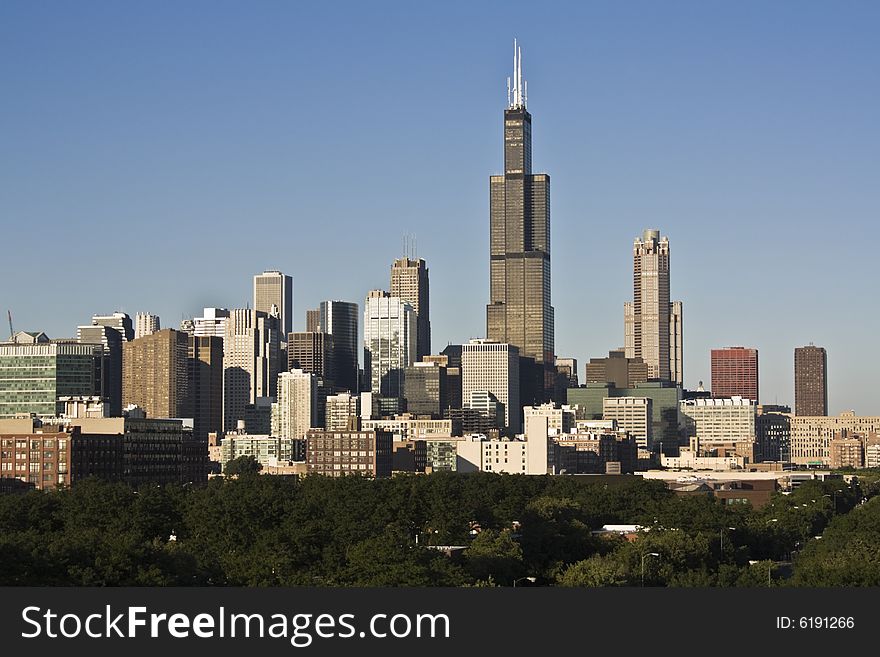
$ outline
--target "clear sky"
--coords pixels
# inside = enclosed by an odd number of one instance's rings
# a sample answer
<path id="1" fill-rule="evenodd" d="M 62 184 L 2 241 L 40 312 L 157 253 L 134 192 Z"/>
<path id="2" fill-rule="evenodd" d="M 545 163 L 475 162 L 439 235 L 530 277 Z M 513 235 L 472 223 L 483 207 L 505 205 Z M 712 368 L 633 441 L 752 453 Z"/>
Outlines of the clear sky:
<path id="1" fill-rule="evenodd" d="M 762 402 L 793 403 L 793 347 L 813 342 L 828 349 L 830 410 L 880 414 L 876 245 L 880 212 L 880 2 L 779 1 L 334 3 L 193 1 L 172 3 L 21 1 L 0 2 L 0 254 L 0 310 L 12 309 L 16 330 L 45 330 L 52 338 L 69 336 L 94 313 L 152 311 L 171 328 L 208 306 L 241 307 L 250 300 L 253 273 L 277 268 L 295 277 L 295 329 L 304 329 L 304 311 L 328 297 L 362 302 L 369 289 L 388 287 L 391 261 L 403 253 L 403 233 L 415 233 L 430 270 L 434 348 L 484 335 L 488 289 L 488 177 L 502 168 L 502 122 L 514 35 L 520 40 L 533 120 L 535 170 L 551 174 L 552 271 L 557 353 L 584 361 L 623 344 L 623 302 L 632 298 L 631 241 L 646 228 L 658 228 L 671 239 L 672 297 L 684 301 L 685 385 L 709 384 L 709 349 L 738 344 L 759 348 Z"/>

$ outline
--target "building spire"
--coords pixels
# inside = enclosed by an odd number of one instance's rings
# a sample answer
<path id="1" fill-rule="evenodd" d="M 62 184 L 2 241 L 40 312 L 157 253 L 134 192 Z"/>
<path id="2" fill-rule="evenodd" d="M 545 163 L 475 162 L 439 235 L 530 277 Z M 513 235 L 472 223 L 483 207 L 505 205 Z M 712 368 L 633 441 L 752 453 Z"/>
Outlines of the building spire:
<path id="1" fill-rule="evenodd" d="M 521 48 L 517 44 L 517 40 L 514 38 L 513 68 L 512 87 L 511 84 L 511 78 L 508 78 L 508 105 L 509 109 L 525 109 L 527 100 L 526 93 L 527 88 L 524 84 L 522 74 L 522 61 Z"/>

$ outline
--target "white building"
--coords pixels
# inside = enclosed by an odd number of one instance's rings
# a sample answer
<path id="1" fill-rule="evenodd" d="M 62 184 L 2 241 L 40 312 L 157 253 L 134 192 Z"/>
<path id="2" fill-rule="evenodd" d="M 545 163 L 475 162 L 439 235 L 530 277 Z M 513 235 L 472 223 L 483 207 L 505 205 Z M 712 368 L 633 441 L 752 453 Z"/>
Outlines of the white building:
<path id="1" fill-rule="evenodd" d="M 441 420 L 427 419 L 418 419 L 405 414 L 391 419 L 361 419 L 361 430 L 383 430 L 393 433 L 395 441 L 404 441 L 417 439 L 440 438 L 449 438 L 452 433 L 452 419 Z"/>
<path id="2" fill-rule="evenodd" d="M 329 395 L 326 400 L 325 413 L 325 427 L 327 431 L 343 431 L 348 429 L 349 425 L 349 419 L 352 417 L 358 418 L 360 411 L 360 398 L 358 395 L 345 392 L 333 395 Z"/>
<path id="3" fill-rule="evenodd" d="M 235 432 L 226 434 L 221 443 L 220 450 L 220 461 L 223 466 L 231 460 L 244 456 L 252 456 L 265 468 L 295 461 L 303 461 L 303 442 L 294 439 L 265 435 L 244 434 Z"/>
<path id="4" fill-rule="evenodd" d="M 645 397 L 605 397 L 603 401 L 603 419 L 607 421 L 614 421 L 618 430 L 629 432 L 636 440 L 638 446 L 649 450 L 653 449 L 652 422 L 652 399 Z"/>
<path id="5" fill-rule="evenodd" d="M 370 382 L 370 390 L 377 395 L 399 398 L 403 395 L 403 381 L 405 369 L 414 363 L 416 352 L 417 320 L 415 312 L 410 304 L 381 290 L 374 290 L 366 297 L 364 316 L 364 378 Z"/>
<path id="6" fill-rule="evenodd" d="M 304 438 L 308 430 L 317 425 L 317 378 L 315 374 L 303 371 L 299 369 L 294 369 L 288 372 L 282 372 L 278 376 L 277 402 L 272 404 L 272 434 L 284 438 Z"/>
<path id="7" fill-rule="evenodd" d="M 148 313 L 139 313 L 136 314 L 135 323 L 135 339 L 156 333 L 160 330 L 160 320 L 159 316 Z"/>
<path id="8" fill-rule="evenodd" d="M 536 406 L 527 406 L 523 408 L 523 415 L 524 423 L 527 424 L 530 417 L 540 416 L 548 418 L 548 428 L 551 434 L 558 434 L 571 432 L 574 427 L 576 422 L 576 411 L 571 406 L 565 405 L 558 407 L 551 402 Z"/>
<path id="9" fill-rule="evenodd" d="M 756 439 L 756 416 L 757 406 L 755 401 L 736 396 L 729 398 L 704 398 L 680 401 L 680 408 L 686 426 L 686 435 L 698 437 L 702 445 L 707 446 L 714 442 L 743 442 L 754 443 Z"/>
<path id="10" fill-rule="evenodd" d="M 512 474 L 543 475 L 548 473 L 548 425 L 546 417 L 535 416 L 529 419 L 525 435 L 510 438 L 490 439 L 483 435 L 468 436 L 457 442 L 457 472 L 472 472 L 477 471 Z"/>
<path id="11" fill-rule="evenodd" d="M 204 308 L 202 317 L 193 318 L 193 334 L 197 337 L 225 337 L 226 324 L 231 312 L 224 308 Z"/>
<path id="12" fill-rule="evenodd" d="M 519 351 L 516 346 L 484 339 L 478 339 L 462 345 L 462 400 L 470 400 L 472 391 L 489 391 L 505 408 L 505 425 L 514 433 L 520 431 L 521 423 L 521 410 L 519 398 Z"/>

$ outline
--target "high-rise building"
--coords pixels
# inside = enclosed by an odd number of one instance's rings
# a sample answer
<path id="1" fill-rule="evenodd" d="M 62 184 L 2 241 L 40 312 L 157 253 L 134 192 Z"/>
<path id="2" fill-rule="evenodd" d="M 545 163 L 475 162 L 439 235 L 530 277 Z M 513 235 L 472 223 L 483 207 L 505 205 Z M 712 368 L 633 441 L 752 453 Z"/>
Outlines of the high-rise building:
<path id="1" fill-rule="evenodd" d="M 648 369 L 642 358 L 627 358 L 623 349 L 609 351 L 608 357 L 602 358 L 591 358 L 586 366 L 585 377 L 586 383 L 595 382 L 607 382 L 612 383 L 618 388 L 633 388 L 637 384 L 648 380 Z"/>
<path id="2" fill-rule="evenodd" d="M 380 430 L 358 431 L 340 431 L 312 430 L 307 433 L 306 444 L 306 460 L 308 473 L 336 477 L 352 474 L 373 477 L 386 477 L 391 476 L 393 433 Z"/>
<path id="3" fill-rule="evenodd" d="M 491 393 L 504 408 L 506 427 L 515 434 L 521 430 L 521 416 L 519 378 L 520 356 L 516 346 L 485 339 L 477 339 L 461 346 L 462 392 L 463 403 L 470 403 L 472 392 L 483 391 Z"/>
<path id="4" fill-rule="evenodd" d="M 333 337 L 330 333 L 316 332 L 295 332 L 288 335 L 287 356 L 287 370 L 300 369 L 306 372 L 313 373 L 328 381 L 332 381 L 334 376 L 333 349 Z"/>
<path id="5" fill-rule="evenodd" d="M 762 461 L 778 461 L 789 462 L 791 458 L 791 410 L 789 406 L 771 405 L 759 405 L 757 409 L 756 424 L 756 437 Z"/>
<path id="6" fill-rule="evenodd" d="M 109 315 L 94 315 L 92 318 L 92 325 L 101 325 L 116 329 L 120 334 L 124 342 L 133 340 L 135 337 L 132 319 L 126 313 L 120 312 L 116 312 Z"/>
<path id="7" fill-rule="evenodd" d="M 202 317 L 193 318 L 193 335 L 201 337 L 206 337 L 211 336 L 224 338 L 226 323 L 230 315 L 230 310 L 223 308 L 204 308 Z"/>
<path id="8" fill-rule="evenodd" d="M 577 359 L 573 358 L 562 358 L 556 357 L 556 365 L 558 373 L 563 377 L 566 383 L 566 387 L 577 387 L 579 382 L 577 371 Z"/>
<path id="9" fill-rule="evenodd" d="M 277 314 L 280 318 L 279 333 L 278 340 L 284 339 L 293 329 L 293 284 L 291 276 L 282 274 L 280 271 L 270 270 L 254 276 L 254 309 L 268 315 Z M 273 313 L 273 307 L 278 311 Z"/>
<path id="10" fill-rule="evenodd" d="M 356 395 L 359 391 L 359 347 L 358 343 L 359 309 L 356 303 L 336 300 L 322 301 L 319 308 L 320 312 L 319 326 L 320 330 L 333 336 L 334 364 L 334 373 L 332 377 L 337 390 L 346 390 Z"/>
<path id="11" fill-rule="evenodd" d="M 223 362 L 224 366 L 224 431 L 236 430 L 237 421 L 245 418 L 246 406 L 258 404 L 258 399 L 276 397 L 277 377 L 280 367 L 280 355 L 278 331 L 279 318 L 254 309 L 234 309 L 226 320 L 225 329 Z"/>
<path id="12" fill-rule="evenodd" d="M 446 377 L 447 367 L 436 362 L 417 362 L 406 369 L 404 383 L 404 393 L 408 413 L 419 416 L 424 415 L 437 419 L 441 418 L 445 409 L 449 407 L 446 385 Z"/>
<path id="13" fill-rule="evenodd" d="M 222 433 L 223 429 L 223 341 L 222 337 L 190 335 L 188 359 L 190 395 L 192 399 L 193 417 L 193 436 L 201 440 L 207 440 L 208 433 Z"/>
<path id="14" fill-rule="evenodd" d="M 188 365 L 189 335 L 172 329 L 166 329 L 123 344 L 123 372 L 122 403 L 124 408 L 135 404 L 145 411 L 148 418 L 192 418 Z"/>
<path id="15" fill-rule="evenodd" d="M 753 348 L 739 347 L 729 347 L 711 350 L 711 386 L 712 396 L 717 398 L 740 397 L 758 402 L 759 383 L 758 350 Z"/>
<path id="16" fill-rule="evenodd" d="M 160 330 L 160 320 L 159 316 L 148 313 L 139 313 L 136 314 L 135 321 L 135 330 L 134 337 L 135 339 L 149 335 L 150 335 Z"/>
<path id="17" fill-rule="evenodd" d="M 504 113 L 504 174 L 490 176 L 490 302 L 487 307 L 487 338 L 496 342 L 516 346 L 522 356 L 534 359 L 536 365 L 543 373 L 543 402 L 551 396 L 555 383 L 554 310 L 551 303 L 550 230 L 550 175 L 532 173 L 532 127 L 522 75 L 520 50 L 515 45 L 513 86 L 508 95 L 508 107 Z"/>
<path id="18" fill-rule="evenodd" d="M 321 311 L 319 307 L 318 309 L 306 309 L 306 332 L 319 332 L 323 330 L 321 323 Z"/>
<path id="19" fill-rule="evenodd" d="M 370 390 L 374 393 L 385 397 L 402 398 L 404 389 L 403 384 L 405 370 L 415 361 L 416 341 L 416 316 L 411 306 L 403 300 L 379 289 L 370 292 L 366 300 L 364 316 L 364 363 L 365 377 L 370 383 Z"/>
<path id="20" fill-rule="evenodd" d="M 309 429 L 317 426 L 317 377 L 312 373 L 299 369 L 279 373 L 277 402 L 272 405 L 272 435 L 284 438 L 292 438 L 297 439 L 304 438 Z"/>
<path id="21" fill-rule="evenodd" d="M 351 421 L 356 421 L 360 413 L 360 396 L 346 392 L 328 396 L 326 400 L 325 417 L 325 426 L 328 431 L 346 430 L 352 426 Z"/>
<path id="22" fill-rule="evenodd" d="M 753 400 L 740 397 L 718 398 L 684 400 L 680 401 L 680 408 L 684 421 L 684 432 L 687 437 L 697 437 L 705 447 L 715 443 L 745 443 L 753 446 L 756 441 L 756 416 L 757 406 Z"/>
<path id="23" fill-rule="evenodd" d="M 634 240 L 633 253 L 634 300 L 624 304 L 624 315 L 625 357 L 630 358 L 642 358 L 648 367 L 648 378 L 672 381 L 683 386 L 683 310 L 681 301 L 670 302 L 670 254 L 668 237 L 661 237 L 660 230 L 644 230 L 642 237 Z"/>
<path id="24" fill-rule="evenodd" d="M 880 434 L 880 416 L 858 416 L 851 409 L 836 416 L 792 416 L 790 425 L 791 451 L 791 462 L 800 465 L 829 467 L 831 455 L 831 440 L 836 439 Z"/>
<path id="25" fill-rule="evenodd" d="M 431 339 L 429 293 L 429 273 L 424 259 L 412 259 L 405 257 L 394 261 L 391 270 L 391 283 L 390 292 L 391 296 L 400 298 L 411 305 L 416 315 L 417 321 L 416 352 L 416 360 L 420 360 L 423 356 L 431 354 Z"/>
<path id="26" fill-rule="evenodd" d="M 20 414 L 35 414 L 43 416 L 56 416 L 58 409 L 58 398 L 62 396 L 93 396 L 99 391 L 96 378 L 97 362 L 103 357 L 103 348 L 100 344 L 80 343 L 73 340 L 51 340 L 42 332 L 27 332 L 21 331 L 12 336 L 12 340 L 0 343 L 0 418 L 12 418 Z"/>
<path id="27" fill-rule="evenodd" d="M 827 354 L 825 348 L 811 345 L 796 348 L 794 357 L 795 373 L 795 416 L 826 416 L 828 411 L 827 394 Z"/>
<path id="28" fill-rule="evenodd" d="M 122 416 L 122 349 L 123 341 L 121 333 L 113 328 L 102 325 L 89 325 L 77 327 L 77 341 L 81 344 L 101 344 L 103 353 L 102 359 L 96 360 L 96 393 L 109 404 L 109 414 L 114 417 Z"/>
<path id="29" fill-rule="evenodd" d="M 645 397 L 606 397 L 603 401 L 603 420 L 615 420 L 618 430 L 628 432 L 635 439 L 638 446 L 650 450 L 655 451 L 652 428 L 652 399 Z"/>

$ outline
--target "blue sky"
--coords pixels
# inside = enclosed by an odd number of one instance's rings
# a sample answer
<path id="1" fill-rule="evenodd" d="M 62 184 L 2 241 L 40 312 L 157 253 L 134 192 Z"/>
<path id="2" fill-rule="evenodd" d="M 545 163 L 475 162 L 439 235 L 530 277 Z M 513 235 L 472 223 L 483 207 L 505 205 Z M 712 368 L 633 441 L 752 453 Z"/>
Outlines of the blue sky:
<path id="1" fill-rule="evenodd" d="M 880 5 L 872 2 L 749 2 L 407 3 L 181 2 L 6 2 L 0 4 L 0 219 L 2 226 L 0 309 L 11 308 L 17 329 L 44 330 L 52 337 L 69 336 L 95 312 L 152 311 L 169 327 L 209 306 L 240 307 L 250 299 L 252 274 L 275 267 L 295 276 L 295 328 L 303 328 L 305 310 L 330 297 L 362 302 L 369 288 L 387 288 L 391 262 L 403 252 L 403 233 L 415 233 L 430 270 L 434 347 L 484 335 L 488 283 L 488 177 L 502 167 L 502 119 L 514 35 L 521 43 L 533 122 L 535 170 L 551 174 L 552 267 L 557 353 L 584 361 L 623 344 L 623 302 L 631 298 L 631 240 L 649 226 L 671 238 L 673 298 L 685 301 L 685 384 L 709 383 L 709 349 L 740 344 L 759 348 L 762 402 L 792 403 L 793 348 L 811 341 L 828 349 L 830 410 L 880 414 L 876 384 L 879 325 L 873 240 L 880 211 L 880 90 Z"/>

